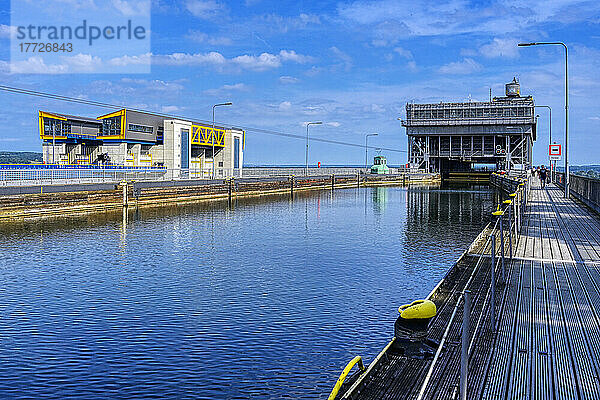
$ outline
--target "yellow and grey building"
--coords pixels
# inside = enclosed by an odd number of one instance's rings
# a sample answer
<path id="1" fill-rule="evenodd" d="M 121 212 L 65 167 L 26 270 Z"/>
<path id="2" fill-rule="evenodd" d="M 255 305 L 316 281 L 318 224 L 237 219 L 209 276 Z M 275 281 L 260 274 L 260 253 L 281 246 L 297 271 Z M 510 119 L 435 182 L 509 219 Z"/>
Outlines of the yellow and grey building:
<path id="1" fill-rule="evenodd" d="M 39 125 L 40 137 L 43 142 L 43 163 L 68 165 L 93 164 L 100 165 L 105 164 L 135 167 L 164 167 L 175 170 L 187 170 L 204 175 L 210 175 L 215 161 L 216 176 L 229 175 L 238 175 L 242 169 L 245 140 L 245 132 L 241 129 L 212 126 L 189 120 L 176 119 L 161 115 L 123 109 L 118 111 L 92 118 L 43 111 L 39 111 Z"/>

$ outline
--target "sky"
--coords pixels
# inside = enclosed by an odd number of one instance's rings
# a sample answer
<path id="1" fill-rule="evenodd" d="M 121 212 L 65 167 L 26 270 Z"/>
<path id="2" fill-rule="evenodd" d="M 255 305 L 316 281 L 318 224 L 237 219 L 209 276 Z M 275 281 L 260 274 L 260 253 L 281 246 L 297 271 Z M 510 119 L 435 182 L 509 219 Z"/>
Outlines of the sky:
<path id="1" fill-rule="evenodd" d="M 323 121 L 323 125 L 310 126 L 310 137 L 363 144 L 367 133 L 377 132 L 379 136 L 369 138 L 369 144 L 401 151 L 381 150 L 393 165 L 406 163 L 407 136 L 398 119 L 404 117 L 406 102 L 488 101 L 490 87 L 494 96 L 504 95 L 504 84 L 518 77 L 522 95 L 533 95 L 536 104 L 551 106 L 553 142 L 564 143 L 564 49 L 558 46 L 516 47 L 520 41 L 563 41 L 569 46 L 570 124 L 569 161 L 574 164 L 600 164 L 600 2 L 571 0 L 515 0 L 465 1 L 461 0 L 291 1 L 152 0 L 150 11 L 150 52 L 119 59 L 120 66 L 150 63 L 149 73 L 104 73 L 112 61 L 80 53 L 47 63 L 36 59 L 11 67 L 10 38 L 13 32 L 10 1 L 0 0 L 0 84 L 184 116 L 201 120 L 211 120 L 212 104 L 229 101 L 234 105 L 216 109 L 216 121 L 224 124 L 305 136 L 307 121 Z M 96 117 L 109 111 L 101 108 L 0 92 L 0 151 L 42 151 L 36 122 L 38 109 Z M 244 162 L 250 164 L 304 164 L 305 140 L 248 131 Z M 310 142 L 310 163 L 337 164 L 364 164 L 364 148 Z M 103 3 L 126 15 L 145 12 L 135 7 L 140 0 L 54 0 L 67 10 L 82 7 L 92 12 Z M 547 160 L 549 118 L 547 109 L 539 108 L 538 139 L 534 147 L 534 163 L 539 164 Z"/>

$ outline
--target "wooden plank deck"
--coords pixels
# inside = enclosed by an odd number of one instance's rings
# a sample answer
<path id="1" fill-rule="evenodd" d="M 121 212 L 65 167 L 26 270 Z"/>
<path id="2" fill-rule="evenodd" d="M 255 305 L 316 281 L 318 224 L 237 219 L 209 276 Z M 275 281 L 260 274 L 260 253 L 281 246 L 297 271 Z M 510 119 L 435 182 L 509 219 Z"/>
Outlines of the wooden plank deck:
<path id="1" fill-rule="evenodd" d="M 489 259 L 482 263 L 469 288 L 472 293 L 471 333 L 474 337 L 470 357 L 468 389 L 467 399 L 600 399 L 600 216 L 570 199 L 565 199 L 561 189 L 551 185 L 544 189 L 534 179 L 519 241 L 516 245 L 514 258 L 507 266 L 506 282 L 499 285 L 496 301 L 497 329 L 493 334 L 489 321 Z M 417 399 L 425 376 L 431 364 L 429 360 L 413 360 L 396 355 L 392 362 L 366 379 L 362 389 L 348 397 L 354 399 Z M 455 318 L 451 324 L 447 341 L 432 372 L 432 378 L 425 390 L 423 399 L 458 399 L 461 318 Z M 476 262 L 467 258 L 463 273 L 448 290 L 448 301 L 444 301 L 439 314 L 428 333 L 428 337 L 439 340 L 448 322 L 457 295 L 463 290 L 470 263 Z M 462 316 L 462 305 L 457 313 Z"/>
<path id="2" fill-rule="evenodd" d="M 471 392 L 468 398 L 494 399 L 600 399 L 600 217 L 571 199 L 565 199 L 560 189 L 554 186 L 543 189 L 534 181 L 521 235 L 511 267 L 511 279 L 504 290 L 509 302 L 500 312 L 500 326 L 489 356 L 489 366 L 482 372 L 476 364 L 470 370 L 470 375 L 485 373 L 484 384 L 480 391 Z M 475 352 L 487 350 L 476 347 Z"/>

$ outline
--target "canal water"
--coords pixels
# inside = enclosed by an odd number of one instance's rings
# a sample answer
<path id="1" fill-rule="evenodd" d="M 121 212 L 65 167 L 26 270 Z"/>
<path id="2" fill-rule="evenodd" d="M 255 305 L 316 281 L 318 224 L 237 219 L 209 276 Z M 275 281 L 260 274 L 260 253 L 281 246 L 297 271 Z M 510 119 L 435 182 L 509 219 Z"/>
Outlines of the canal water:
<path id="1" fill-rule="evenodd" d="M 492 207 L 493 193 L 487 188 L 380 187 L 299 193 L 292 202 L 287 195 L 241 200 L 230 206 L 225 202 L 214 202 L 185 207 L 130 211 L 125 222 L 121 213 L 0 226 L 0 398 L 146 398 L 235 399 L 326 398 L 343 367 L 356 354 L 369 362 L 391 338 L 398 305 L 425 297 L 485 225 Z"/>

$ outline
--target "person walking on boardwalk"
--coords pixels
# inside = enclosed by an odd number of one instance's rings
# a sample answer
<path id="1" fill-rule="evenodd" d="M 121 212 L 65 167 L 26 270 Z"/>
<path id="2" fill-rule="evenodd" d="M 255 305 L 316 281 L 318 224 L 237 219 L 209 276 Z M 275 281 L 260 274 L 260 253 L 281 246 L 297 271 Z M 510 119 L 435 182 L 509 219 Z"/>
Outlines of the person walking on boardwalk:
<path id="1" fill-rule="evenodd" d="M 541 184 L 542 188 L 544 188 L 546 183 L 547 173 L 547 171 L 543 165 L 542 165 L 538 172 L 538 174 Z"/>

